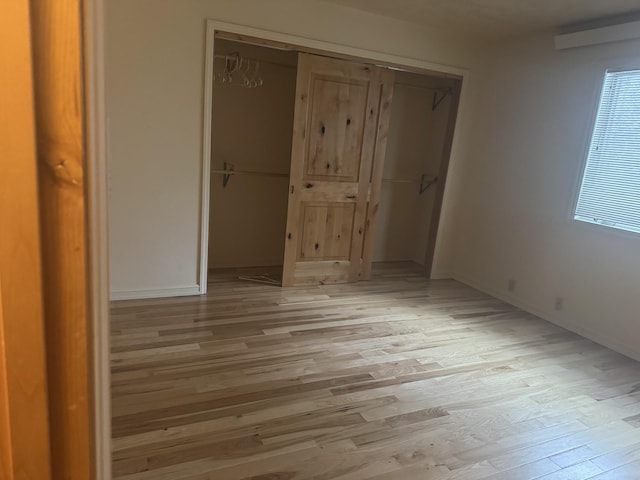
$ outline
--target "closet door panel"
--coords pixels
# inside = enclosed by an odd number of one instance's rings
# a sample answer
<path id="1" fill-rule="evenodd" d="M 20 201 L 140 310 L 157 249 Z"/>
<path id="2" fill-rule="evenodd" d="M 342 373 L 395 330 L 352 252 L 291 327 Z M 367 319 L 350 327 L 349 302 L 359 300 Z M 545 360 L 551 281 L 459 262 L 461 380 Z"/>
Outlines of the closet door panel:
<path id="1" fill-rule="evenodd" d="M 297 261 L 322 260 L 349 260 L 352 238 L 351 234 L 355 217 L 355 204 L 340 204 L 306 203 L 303 208 L 302 231 L 300 238 L 301 246 Z"/>
<path id="2" fill-rule="evenodd" d="M 367 97 L 369 82 L 351 78 L 337 80 L 315 75 L 312 79 L 310 113 L 309 151 L 306 156 L 305 179 L 321 179 L 330 178 L 337 181 L 350 182 L 357 182 L 362 152 L 362 142 L 366 117 Z"/>
<path id="3" fill-rule="evenodd" d="M 382 70 L 376 67 L 306 54 L 299 54 L 289 196 L 283 277 L 283 286 L 306 284 L 354 282 L 361 278 L 363 269 L 363 250 L 372 177 L 372 164 L 376 148 L 383 84 L 381 80 L 390 78 Z"/>

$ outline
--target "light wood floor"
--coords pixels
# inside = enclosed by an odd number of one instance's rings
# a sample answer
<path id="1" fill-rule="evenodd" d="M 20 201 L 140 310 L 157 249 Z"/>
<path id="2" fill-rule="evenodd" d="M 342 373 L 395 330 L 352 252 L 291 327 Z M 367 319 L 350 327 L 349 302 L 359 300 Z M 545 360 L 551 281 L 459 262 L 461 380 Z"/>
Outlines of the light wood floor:
<path id="1" fill-rule="evenodd" d="M 549 479 L 640 480 L 640 364 L 454 281 L 429 281 L 402 265 L 384 265 L 370 283 L 286 289 L 237 281 L 229 273 L 213 279 L 208 296 L 119 302 L 113 304 L 113 432 L 114 476 L 119 479 L 187 480 L 310 480 Z"/>

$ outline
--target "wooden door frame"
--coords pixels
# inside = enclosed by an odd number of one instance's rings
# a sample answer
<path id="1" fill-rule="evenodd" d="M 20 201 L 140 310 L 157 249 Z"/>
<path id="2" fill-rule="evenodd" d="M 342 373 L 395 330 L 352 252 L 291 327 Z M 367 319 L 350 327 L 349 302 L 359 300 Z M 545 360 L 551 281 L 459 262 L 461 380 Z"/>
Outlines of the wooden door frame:
<path id="1" fill-rule="evenodd" d="M 216 38 L 255 44 L 277 49 L 292 50 L 354 61 L 361 63 L 368 63 L 428 75 L 437 75 L 460 79 L 462 84 L 461 99 L 464 99 L 468 74 L 467 69 L 370 50 L 341 45 L 314 39 L 210 19 L 206 19 L 204 71 L 203 142 L 202 140 L 200 224 L 199 273 L 199 292 L 204 295 L 207 290 L 207 281 L 209 234 L 211 162 L 212 150 L 212 119 L 214 114 L 213 83 L 214 49 Z M 454 126 L 456 131 L 463 113 L 464 101 L 460 101 L 457 117 Z M 454 135 L 451 146 L 455 152 L 459 137 Z M 434 252 L 437 238 L 433 237 Z"/>
<path id="2" fill-rule="evenodd" d="M 0 18 L 0 94 L 0 152 L 2 150 L 0 184 L 0 303 L 0 478 L 11 480 L 22 478 L 49 480 L 51 476 L 51 463 L 44 319 L 42 299 L 43 280 L 42 276 L 37 174 L 36 137 L 33 92 L 33 75 L 30 27 L 30 12 L 28 0 L 11 2 L 3 6 Z"/>

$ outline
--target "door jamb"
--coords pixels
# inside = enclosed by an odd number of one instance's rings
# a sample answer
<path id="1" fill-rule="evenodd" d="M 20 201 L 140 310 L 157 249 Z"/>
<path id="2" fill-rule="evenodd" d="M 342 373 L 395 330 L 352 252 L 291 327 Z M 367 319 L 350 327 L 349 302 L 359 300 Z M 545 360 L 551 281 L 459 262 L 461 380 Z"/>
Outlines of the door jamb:
<path id="1" fill-rule="evenodd" d="M 295 50 L 347 59 L 425 74 L 438 74 L 460 78 L 463 92 L 467 83 L 463 81 L 468 75 L 468 70 L 461 68 L 396 55 L 337 44 L 295 35 L 286 34 L 207 18 L 206 25 L 204 72 L 203 140 L 202 145 L 200 223 L 199 285 L 199 294 L 205 294 L 207 290 L 210 202 L 210 189 L 212 142 L 212 120 L 214 112 L 213 90 L 214 45 L 216 37 L 261 45 L 273 48 Z M 459 124 L 463 103 L 459 102 L 456 124 Z M 456 142 L 457 136 L 453 136 L 452 148 Z"/>

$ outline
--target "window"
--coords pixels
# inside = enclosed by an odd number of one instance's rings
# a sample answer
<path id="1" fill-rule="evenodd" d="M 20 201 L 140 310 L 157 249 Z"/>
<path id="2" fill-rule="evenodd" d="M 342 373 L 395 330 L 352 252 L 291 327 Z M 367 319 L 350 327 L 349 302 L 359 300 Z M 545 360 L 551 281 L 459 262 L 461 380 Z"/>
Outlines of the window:
<path id="1" fill-rule="evenodd" d="M 614 228 L 640 233 L 640 69 L 627 71 L 611 71 L 606 73 L 591 142 L 574 217 L 577 220 L 603 225 Z"/>

